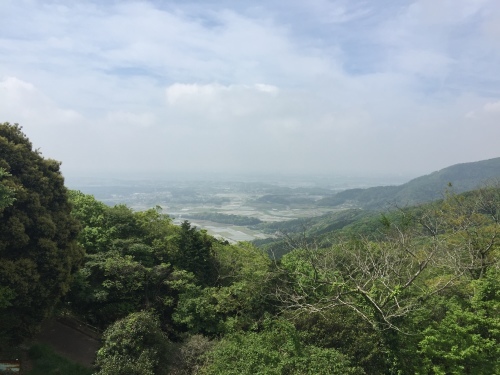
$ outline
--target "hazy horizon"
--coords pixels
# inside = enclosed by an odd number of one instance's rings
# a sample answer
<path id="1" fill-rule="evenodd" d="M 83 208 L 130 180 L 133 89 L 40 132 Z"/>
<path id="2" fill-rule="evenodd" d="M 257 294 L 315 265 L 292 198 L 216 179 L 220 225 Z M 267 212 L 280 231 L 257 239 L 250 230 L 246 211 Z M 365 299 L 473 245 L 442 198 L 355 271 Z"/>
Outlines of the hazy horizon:
<path id="1" fill-rule="evenodd" d="M 343 174 L 335 173 L 330 174 L 324 173 L 243 173 L 201 172 L 168 172 L 146 173 L 91 173 L 66 173 L 62 171 L 65 178 L 71 180 L 100 180 L 133 181 L 197 181 L 195 180 L 204 181 L 259 182 L 263 182 L 272 181 L 276 183 L 290 181 L 305 182 L 309 181 L 314 182 L 324 180 L 330 180 L 332 181 L 346 179 L 360 180 L 393 181 L 401 181 L 405 182 L 409 180 L 421 176 L 419 175 L 391 174 L 365 174 L 347 173 Z"/>
<path id="2" fill-rule="evenodd" d="M 0 3 L 3 18 L 0 35 L 0 122 L 20 123 L 33 144 L 44 156 L 62 161 L 62 173 L 68 178 L 95 176 L 132 179 L 183 174 L 187 175 L 350 176 L 403 176 L 408 180 L 452 165 L 498 157 L 500 129 L 500 2 L 492 0 L 369 2 L 360 0 L 256 1 L 109 1 L 10 0 Z"/>

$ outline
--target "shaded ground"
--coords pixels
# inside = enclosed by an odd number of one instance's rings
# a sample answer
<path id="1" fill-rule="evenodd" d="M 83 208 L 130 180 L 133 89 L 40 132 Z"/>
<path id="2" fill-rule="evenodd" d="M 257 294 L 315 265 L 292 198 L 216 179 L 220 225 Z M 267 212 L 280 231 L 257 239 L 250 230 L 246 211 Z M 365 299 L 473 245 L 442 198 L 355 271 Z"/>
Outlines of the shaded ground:
<path id="1" fill-rule="evenodd" d="M 77 322 L 67 319 L 60 320 L 48 320 L 42 326 L 41 332 L 36 336 L 34 341 L 45 344 L 53 348 L 56 353 L 75 362 L 87 367 L 92 367 L 94 363 L 97 351 L 101 345 L 97 334 L 90 332 L 84 327 L 80 326 Z"/>

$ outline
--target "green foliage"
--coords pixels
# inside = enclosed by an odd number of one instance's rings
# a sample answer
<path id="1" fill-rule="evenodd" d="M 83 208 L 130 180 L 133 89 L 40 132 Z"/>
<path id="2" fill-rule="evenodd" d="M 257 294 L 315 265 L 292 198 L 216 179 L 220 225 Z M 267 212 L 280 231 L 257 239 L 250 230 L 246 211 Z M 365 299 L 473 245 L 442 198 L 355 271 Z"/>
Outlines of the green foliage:
<path id="1" fill-rule="evenodd" d="M 212 247 L 214 242 L 214 238 L 210 236 L 204 231 L 198 231 L 196 227 L 192 227 L 188 221 L 184 221 L 181 225 L 180 231 L 176 239 L 177 251 L 177 255 L 174 261 L 175 265 L 194 274 L 200 283 L 205 284 L 210 284 L 214 282 L 215 275 L 214 264 L 212 261 Z"/>
<path id="2" fill-rule="evenodd" d="M 446 313 L 442 320 L 433 322 L 423 331 L 424 337 L 420 343 L 420 353 L 423 357 L 424 369 L 422 373 L 430 373 L 438 375 L 450 374 L 459 375 L 471 374 L 484 375 L 500 373 L 500 364 L 498 360 L 500 356 L 500 285 L 498 271 L 490 271 L 485 278 L 472 282 L 474 293 L 470 300 L 461 299 L 456 296 L 448 301 Z"/>
<path id="3" fill-rule="evenodd" d="M 89 322 L 100 327 L 104 327 L 116 320 L 121 318 L 143 307 L 154 307 L 158 313 L 162 315 L 170 310 L 172 302 L 172 294 L 167 282 L 171 278 L 172 267 L 166 263 L 150 265 L 149 260 L 143 263 L 132 255 L 125 254 L 114 250 L 104 253 L 87 255 L 87 262 L 77 275 L 73 284 L 71 293 L 66 300 L 72 309 Z"/>
<path id="4" fill-rule="evenodd" d="M 179 294 L 184 293 L 184 301 L 191 299 L 191 304 L 198 297 L 198 293 L 205 293 L 204 286 L 215 284 L 218 279 L 225 277 L 219 272 L 226 273 L 224 262 L 215 259 L 214 246 L 223 246 L 204 231 L 199 231 L 186 222 L 180 227 L 174 226 L 169 216 L 161 214 L 160 207 L 142 212 L 134 212 L 125 206 L 106 207 L 92 197 L 75 191 L 73 195 L 74 215 L 80 219 L 84 225 L 80 240 L 83 246 L 89 249 L 85 264 L 78 274 L 73 285 L 71 294 L 66 300 L 72 310 L 94 325 L 103 327 L 143 307 L 154 308 L 161 317 L 163 323 L 170 326 L 173 310 L 177 303 Z M 187 316 L 178 323 L 184 324 Z"/>
<path id="5" fill-rule="evenodd" d="M 83 251 L 77 244 L 76 239 L 79 228 L 77 221 L 70 214 L 70 206 L 63 178 L 59 170 L 59 163 L 53 160 L 43 158 L 39 151 L 35 150 L 18 125 L 0 124 L 0 167 L 12 175 L 8 177 L 9 188 L 16 190 L 16 200 L 9 206 L 0 211 L 0 340 L 16 341 L 31 335 L 43 318 L 47 316 L 58 299 L 68 291 L 72 274 L 78 268 L 83 256 Z"/>
<path id="6" fill-rule="evenodd" d="M 72 300 L 77 312 L 85 312 L 85 315 L 90 322 L 99 326 L 106 325 L 139 309 L 145 296 L 143 294 L 147 271 L 143 265 L 133 260 L 131 256 L 123 256 L 113 250 L 102 254 L 90 255 L 84 267 L 80 272 L 73 288 Z"/>
<path id="7" fill-rule="evenodd" d="M 260 228 L 268 232 L 279 233 L 278 239 L 255 240 L 254 243 L 267 251 L 272 258 L 281 259 L 282 256 L 296 248 L 311 246 L 315 246 L 326 247 L 342 238 L 362 237 L 373 239 L 379 239 L 384 226 L 379 212 L 359 209 L 349 209 L 310 218 L 304 218 L 282 222 L 261 224 Z"/>
<path id="8" fill-rule="evenodd" d="M 158 206 L 153 209 L 135 213 L 135 218 L 139 227 L 142 231 L 141 240 L 150 247 L 155 259 L 156 264 L 163 262 L 171 262 L 175 257 L 177 250 L 175 242 L 175 238 L 179 232 L 179 228 L 173 224 L 171 218 L 167 215 L 161 213 L 162 208 Z"/>
<path id="9" fill-rule="evenodd" d="M 498 188 L 488 188 L 464 195 L 449 194 L 444 201 L 411 209 L 401 209 L 383 216 L 380 221 L 381 229 L 379 238 L 339 240 L 328 248 L 317 248 L 305 242 L 306 246 L 295 250 L 283 257 L 280 264 L 284 277 L 277 290 L 277 295 L 287 308 L 297 314 L 313 314 L 320 312 L 329 315 L 336 309 L 350 309 L 373 326 L 375 330 L 380 353 L 385 371 L 392 374 L 414 373 L 419 367 L 412 354 L 418 350 L 418 343 L 415 334 L 420 330 L 425 331 L 426 338 L 420 343 L 427 371 L 439 373 L 474 373 L 476 366 L 484 366 L 486 373 L 499 370 L 491 367 L 499 353 L 490 349 L 498 346 L 498 338 L 491 338 L 498 333 L 498 320 L 488 320 L 487 316 L 498 316 L 498 305 L 491 303 L 478 305 L 467 301 L 466 295 L 459 287 L 470 282 L 478 288 L 486 280 L 484 276 L 498 269 L 498 234 L 500 230 L 498 216 L 500 202 Z M 434 316 L 437 325 L 429 327 L 420 317 L 424 315 L 419 310 L 433 307 L 427 303 L 443 293 L 449 293 L 449 305 L 446 313 Z M 488 282 L 490 297 L 498 287 Z"/>
<path id="10" fill-rule="evenodd" d="M 367 209 L 380 209 L 392 203 L 397 203 L 393 200 L 395 196 L 404 185 L 399 186 L 380 186 L 363 189 L 359 188 L 342 191 L 331 197 L 327 197 L 319 201 L 317 205 L 324 206 L 332 206 L 332 207 L 344 205 L 360 207 Z"/>
<path id="11" fill-rule="evenodd" d="M 78 192 L 73 195 L 74 215 L 81 220 L 86 236 L 80 236 L 80 242 L 91 250 L 73 285 L 69 306 L 97 325 L 105 326 L 130 314 L 115 332 L 140 332 L 123 324 L 140 309 L 148 308 L 154 311 L 157 327 L 149 327 L 147 332 L 158 332 L 160 325 L 177 343 L 164 351 L 163 370 L 170 362 L 169 373 L 183 375 L 194 373 L 217 374 L 333 374 L 388 374 L 438 374 L 495 373 L 498 342 L 498 250 L 500 188 L 488 188 L 462 195 L 448 194 L 444 200 L 428 205 L 392 211 L 382 215 L 359 210 L 351 210 L 312 220 L 311 227 L 284 238 L 293 251 L 273 263 L 264 252 L 248 243 L 232 245 L 221 242 L 185 222 L 179 228 L 158 208 L 136 213 L 125 206 L 108 207 Z M 108 348 L 122 347 L 126 349 L 102 351 L 99 374 L 157 374 L 158 352 L 150 342 L 130 343 L 132 339 L 117 333 L 109 341 Z M 11 302 L 10 290 L 2 290 L 4 306 Z M 33 272 L 27 262 L 21 271 L 28 277 Z"/>
<path id="12" fill-rule="evenodd" d="M 16 294 L 12 288 L 3 286 L 0 286 L 0 309 L 2 309 L 13 305 L 10 301 L 14 300 L 16 296 Z"/>
<path id="13" fill-rule="evenodd" d="M 107 218 L 108 208 L 105 204 L 96 200 L 93 196 L 85 194 L 79 191 L 73 191 L 69 190 L 69 198 L 72 205 L 72 215 L 80 221 L 82 228 L 79 235 L 78 240 L 85 249 L 87 254 L 93 254 L 106 251 L 111 247 L 112 241 L 116 236 L 116 229 L 110 225 Z"/>
<path id="14" fill-rule="evenodd" d="M 29 351 L 29 358 L 31 359 L 33 367 L 26 375 L 59 375 L 63 374 L 80 375 L 91 375 L 93 371 L 90 369 L 78 364 L 72 362 L 56 354 L 50 347 L 40 344 L 36 344 L 31 347 Z"/>
<path id="15" fill-rule="evenodd" d="M 160 328 L 160 323 L 158 319 L 152 312 L 146 311 L 131 314 L 125 318 L 114 323 L 106 330 L 103 336 L 103 345 L 97 354 L 96 366 L 100 369 L 95 375 L 154 375 L 167 374 L 167 368 L 169 364 L 170 350 L 171 344 Z"/>
<path id="16" fill-rule="evenodd" d="M 179 289 L 180 293 L 178 303 L 173 316 L 175 322 L 185 325 L 191 333 L 217 334 L 247 327 L 251 325 L 270 308 L 269 296 L 270 292 L 270 261 L 266 254 L 248 243 L 241 243 L 237 245 L 229 245 L 217 244 L 214 248 L 214 258 L 217 274 L 217 286 L 203 287 L 188 281 L 180 285 Z"/>
<path id="17" fill-rule="evenodd" d="M 312 374 L 316 375 L 325 374 L 364 374 L 362 370 L 351 365 L 348 359 L 334 349 L 326 349 L 304 344 L 292 324 L 282 320 L 272 321 L 267 320 L 262 332 L 251 332 L 231 334 L 223 338 L 208 355 L 208 364 L 200 373 L 208 375 L 214 374 L 221 375 L 237 374 L 248 375 L 264 374 L 268 375 L 295 374 Z"/>
<path id="18" fill-rule="evenodd" d="M 292 313 L 283 315 L 287 318 L 294 322 L 306 344 L 326 348 L 333 348 L 350 358 L 352 362 L 363 368 L 365 372 L 373 375 L 378 374 L 384 374 L 386 370 L 384 358 L 384 354 L 381 351 L 381 338 L 380 334 L 374 327 L 364 320 L 360 318 L 353 310 L 347 307 L 339 307 L 339 308 L 319 313 L 313 313 L 296 315 Z"/>
<path id="19" fill-rule="evenodd" d="M 246 216 L 230 214 L 226 214 L 211 212 L 205 212 L 203 213 L 193 214 L 189 214 L 189 218 L 202 220 L 206 220 L 221 223 L 233 225 L 243 226 L 247 226 L 256 225 L 262 223 L 261 219 Z"/>
<path id="20" fill-rule="evenodd" d="M 15 200 L 14 195 L 15 190 L 1 182 L 1 181 L 4 177 L 8 177 L 11 176 L 10 174 L 5 171 L 6 170 L 0 167 L 0 210 L 12 204 Z"/>
<path id="21" fill-rule="evenodd" d="M 153 307 L 163 316 L 171 308 L 172 300 L 166 280 L 171 276 L 172 268 L 168 261 L 176 251 L 173 237 L 178 230 L 167 216 L 160 213 L 160 209 L 153 209 L 136 213 L 124 205 L 109 207 L 99 202 L 92 196 L 77 192 L 71 192 L 73 207 L 73 215 L 79 219 L 83 226 L 79 241 L 87 251 L 86 262 L 75 278 L 71 292 L 66 299 L 67 306 L 87 321 L 100 327 L 105 327 L 116 320 L 122 318 L 144 306 Z"/>
<path id="22" fill-rule="evenodd" d="M 140 238 L 144 234 L 141 230 L 140 226 L 136 219 L 136 218 L 132 209 L 123 204 L 114 206 L 108 209 L 107 214 L 107 221 L 109 226 L 114 229 L 116 238 L 124 239 L 131 238 Z"/>
<path id="23" fill-rule="evenodd" d="M 173 316 L 174 322 L 186 326 L 189 332 L 196 333 L 203 333 L 214 334 L 223 331 L 224 313 L 219 311 L 222 306 L 220 304 L 218 289 L 213 287 L 209 288 L 203 288 L 197 284 L 190 283 L 183 287 L 179 296 L 179 300 Z"/>
<path id="24" fill-rule="evenodd" d="M 347 209 L 328 213 L 320 216 L 306 218 L 302 218 L 281 222 L 274 222 L 259 224 L 259 228 L 269 233 L 273 233 L 277 232 L 289 234 L 294 233 L 302 233 L 305 231 L 307 235 L 312 235 L 317 238 L 320 235 L 341 229 L 350 224 L 357 222 L 364 217 L 373 213 L 357 209 Z"/>

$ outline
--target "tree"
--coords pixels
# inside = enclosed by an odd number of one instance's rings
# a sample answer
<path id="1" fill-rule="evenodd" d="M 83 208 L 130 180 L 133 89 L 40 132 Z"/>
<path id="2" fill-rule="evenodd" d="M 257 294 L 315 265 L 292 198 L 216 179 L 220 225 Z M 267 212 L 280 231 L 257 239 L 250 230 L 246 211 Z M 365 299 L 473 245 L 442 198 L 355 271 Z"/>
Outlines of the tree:
<path id="1" fill-rule="evenodd" d="M 87 255 L 85 264 L 75 277 L 71 292 L 66 299 L 73 311 L 92 324 L 103 328 L 115 321 L 122 318 L 144 306 L 145 292 L 148 270 L 140 263 L 136 261 L 130 256 L 124 256 L 116 251 L 107 251 L 109 252 Z"/>
<path id="2" fill-rule="evenodd" d="M 8 186 L 4 185 L 1 181 L 4 177 L 12 176 L 4 170 L 6 169 L 0 168 L 0 212 L 6 207 L 10 206 L 14 201 L 13 195 L 14 190 Z M 9 301 L 13 299 L 15 295 L 12 289 L 6 286 L 0 285 L 0 309 L 4 308 L 11 305 Z"/>
<path id="3" fill-rule="evenodd" d="M 0 127 L 0 167 L 11 175 L 8 179 L 9 187 L 16 192 L 15 200 L 11 205 L 0 210 L 0 341 L 18 341 L 32 334 L 43 318 L 47 316 L 51 309 L 60 297 L 67 292 L 72 275 L 78 267 L 83 256 L 83 251 L 76 243 L 79 227 L 77 221 L 69 215 L 71 210 L 63 178 L 59 170 L 60 162 L 43 158 L 39 151 L 33 149 L 31 143 L 17 124 L 2 123 Z"/>
<path id="4" fill-rule="evenodd" d="M 172 271 L 171 264 L 167 263 L 173 242 L 173 233 L 179 229 L 172 224 L 169 216 L 161 214 L 158 208 L 136 213 L 124 204 L 110 207 L 98 201 L 91 195 L 87 195 L 77 191 L 70 191 L 73 206 L 72 215 L 80 221 L 82 227 L 78 240 L 86 250 L 85 263 L 75 276 L 70 292 L 65 299 L 66 305 L 75 313 L 92 324 L 103 328 L 114 322 L 143 307 L 154 308 L 164 321 L 169 319 L 172 302 L 171 292 L 166 282 Z"/>
<path id="5" fill-rule="evenodd" d="M 455 296 L 445 302 L 447 310 L 444 316 L 441 320 L 431 322 L 424 332 L 424 337 L 419 344 L 423 367 L 421 374 L 433 373 L 438 375 L 451 374 L 461 375 L 471 374 L 484 375 L 500 373 L 500 364 L 498 360 L 500 356 L 500 276 L 498 270 L 489 270 L 482 279 L 472 281 L 468 287 L 474 292 L 470 298 L 465 299 Z"/>
<path id="6" fill-rule="evenodd" d="M 0 183 L 0 210 L 10 205 L 14 202 L 15 198 L 14 197 L 14 190 L 8 186 L 4 185 L 1 181 Z M 5 169 L 1 168 L 0 169 L 0 181 L 5 177 L 11 176 L 10 174 L 5 171 Z"/>
<path id="7" fill-rule="evenodd" d="M 364 373 L 360 368 L 353 366 L 347 358 L 334 349 L 326 349 L 304 344 L 300 336 L 291 323 L 281 320 L 266 320 L 262 331 L 256 332 L 237 333 L 224 337 L 208 355 L 208 363 L 201 373 L 207 375 L 229 375 L 233 374 L 252 375 L 289 375 L 298 374 L 305 375 L 309 374 L 313 375 L 342 374 L 360 375 Z"/>
<path id="8" fill-rule="evenodd" d="M 500 186 L 498 183 L 489 185 L 475 191 L 459 195 L 447 191 L 447 196 L 443 203 L 421 221 L 424 227 L 433 235 L 439 234 L 439 230 L 448 232 L 447 240 L 450 258 L 453 262 L 452 266 L 466 273 L 469 278 L 476 279 L 482 278 L 489 269 L 498 267 L 500 244 Z"/>
<path id="9" fill-rule="evenodd" d="M 106 330 L 103 336 L 103 347 L 98 351 L 96 363 L 99 370 L 96 375 L 155 375 L 168 374 L 167 369 L 169 362 L 171 347 L 170 342 L 160 328 L 160 323 L 157 317 L 151 311 L 141 311 L 129 315 L 125 318 L 114 323 Z"/>
<path id="10" fill-rule="evenodd" d="M 109 209 L 105 204 L 96 200 L 92 195 L 88 195 L 79 191 L 69 190 L 69 198 L 72 205 L 72 216 L 76 218 L 81 224 L 81 229 L 78 237 L 78 241 L 85 250 L 86 254 L 94 254 L 107 251 L 111 249 L 112 241 L 115 237 L 117 230 L 109 224 L 107 217 L 107 213 Z"/>
<path id="11" fill-rule="evenodd" d="M 175 322 L 186 326 L 191 333 L 203 333 L 211 335 L 217 335 L 224 332 L 247 328 L 252 325 L 263 316 L 265 312 L 271 310 L 270 294 L 272 276 L 270 270 L 270 259 L 263 251 L 248 243 L 241 243 L 234 245 L 215 243 L 213 248 L 216 273 L 217 277 L 217 285 L 203 287 L 188 279 L 190 275 L 185 275 L 183 283 L 177 282 L 180 293 L 178 301 L 173 317 Z"/>
<path id="12" fill-rule="evenodd" d="M 172 358 L 172 363 L 169 374 L 174 375 L 186 375 L 199 374 L 205 362 L 206 353 L 212 349 L 215 342 L 210 340 L 206 337 L 198 334 L 189 336 L 182 342 L 175 345 Z"/>
<path id="13" fill-rule="evenodd" d="M 212 247 L 213 237 L 207 235 L 206 231 L 198 231 L 196 227 L 191 227 L 191 224 L 186 220 L 181 225 L 180 233 L 178 234 L 177 243 L 178 252 L 175 264 L 180 268 L 193 273 L 197 278 L 199 282 L 206 285 L 213 283 L 214 277 L 214 267 L 212 255 Z"/>
<path id="14" fill-rule="evenodd" d="M 338 307 L 340 308 L 315 313 L 296 315 L 289 317 L 300 332 L 307 344 L 325 348 L 333 348 L 350 358 L 352 362 L 361 367 L 368 373 L 373 375 L 385 373 L 386 367 L 379 343 L 380 339 L 379 332 L 372 327 L 369 323 L 361 319 L 353 310 L 346 307 Z M 286 313 L 283 317 L 287 318 Z"/>
<path id="15" fill-rule="evenodd" d="M 397 214 L 383 216 L 381 222 L 386 227 L 384 236 L 379 242 L 361 237 L 348 241 L 340 240 L 329 248 L 308 247 L 296 250 L 283 257 L 280 265 L 284 275 L 283 281 L 276 292 L 277 298 L 282 302 L 285 309 L 301 313 L 315 313 L 338 308 L 348 308 L 370 323 L 379 333 L 387 360 L 387 368 L 395 374 L 404 367 L 405 356 L 402 352 L 401 334 L 409 317 L 423 307 L 423 302 L 463 279 L 481 279 L 488 270 L 498 265 L 498 234 L 500 230 L 498 216 L 500 201 L 497 188 L 487 189 L 477 193 L 458 196 L 451 194 L 442 202 L 416 209 L 399 209 Z"/>

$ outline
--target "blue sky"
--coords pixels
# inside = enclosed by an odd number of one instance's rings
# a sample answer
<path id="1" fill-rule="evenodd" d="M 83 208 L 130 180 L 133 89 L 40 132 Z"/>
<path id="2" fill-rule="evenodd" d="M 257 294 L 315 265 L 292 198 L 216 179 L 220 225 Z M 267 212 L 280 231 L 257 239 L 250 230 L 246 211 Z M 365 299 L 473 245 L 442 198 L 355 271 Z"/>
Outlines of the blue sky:
<path id="1" fill-rule="evenodd" d="M 457 163 L 500 157 L 500 2 L 496 0 L 340 1 L 317 0 L 301 1 L 41 1 L 5 0 L 0 5 L 0 121 L 19 122 L 35 146 L 46 156 L 62 161 L 62 171 L 69 176 L 113 175 L 166 177 L 181 170 L 190 173 L 341 174 L 401 174 L 414 177 Z"/>

